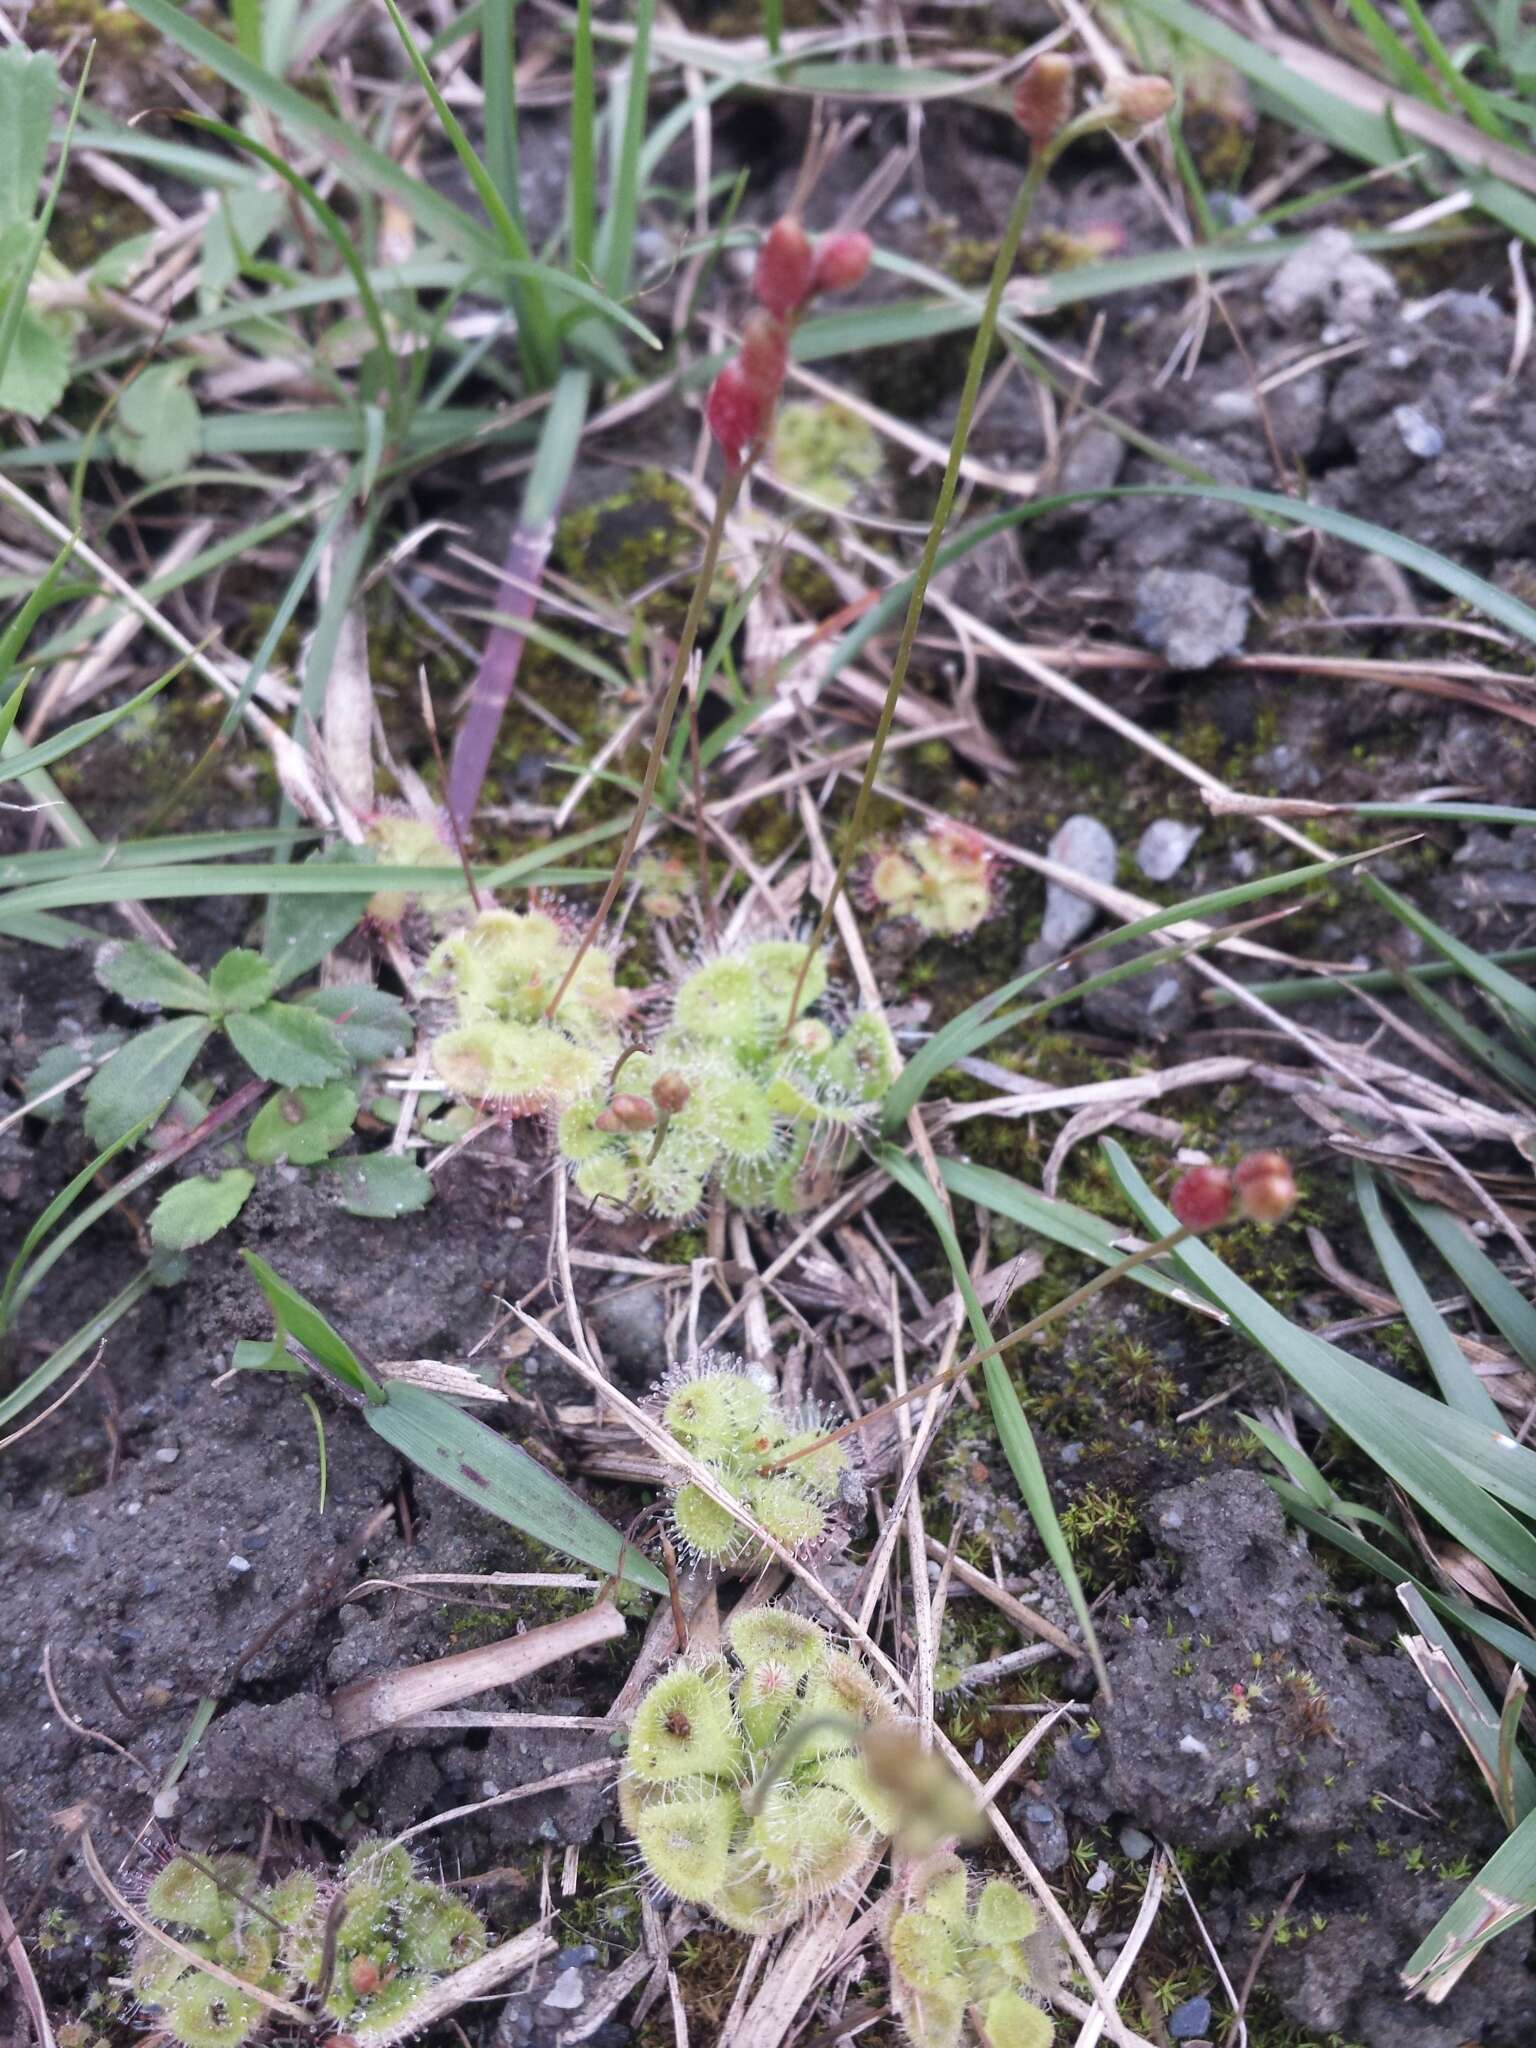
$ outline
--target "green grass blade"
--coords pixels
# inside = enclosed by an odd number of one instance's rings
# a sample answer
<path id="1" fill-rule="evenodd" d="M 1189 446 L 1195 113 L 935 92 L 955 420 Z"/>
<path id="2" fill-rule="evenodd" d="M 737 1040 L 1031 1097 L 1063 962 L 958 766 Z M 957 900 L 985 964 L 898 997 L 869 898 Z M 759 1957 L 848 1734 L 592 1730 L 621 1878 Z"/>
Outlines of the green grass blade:
<path id="1" fill-rule="evenodd" d="M 1337 991 L 1389 992 L 1405 981 L 1415 987 L 1461 974 L 1460 968 L 1447 960 L 1416 967 L 1369 970 L 1361 973 L 1289 977 L 1245 984 L 1251 993 L 1270 1004 L 1283 1004 L 1329 996 Z M 1502 966 L 1522 966 L 1536 964 L 1536 946 L 1494 952 L 1480 957 Z M 1240 999 L 1224 990 L 1208 991 L 1203 1000 L 1209 1009 L 1229 1008 Z"/>
<path id="2" fill-rule="evenodd" d="M 1528 1504 L 1536 1496 L 1528 1471 L 1536 1462 L 1507 1436 L 1480 1429 L 1456 1413 L 1294 1325 L 1236 1277 L 1204 1243 L 1188 1239 L 1169 1256 L 1328 1416 L 1435 1520 L 1513 1586 L 1536 1595 L 1536 1537 L 1487 1490 L 1490 1484 Z M 1117 1181 L 1151 1233 L 1171 1231 L 1175 1221 L 1115 1140 L 1101 1142 Z"/>
<path id="3" fill-rule="evenodd" d="M 480 27 L 481 82 L 484 95 L 485 152 L 488 170 L 504 205 L 521 230 L 525 229 L 521 198 L 520 145 L 516 96 L 516 0 L 485 0 Z"/>
<path id="4" fill-rule="evenodd" d="M 1461 1655 L 1450 1634 L 1418 1588 L 1410 1582 L 1397 1586 L 1398 1596 L 1413 1625 L 1447 1660 L 1455 1677 L 1458 1697 L 1453 1715 L 1458 1731 L 1474 1754 L 1498 1804 L 1502 1769 L 1501 1718 L 1472 1668 Z M 1536 1807 L 1536 1774 L 1518 1750 L 1512 1756 L 1509 1785 L 1514 1811 L 1504 1813 L 1506 1826 L 1514 1826 Z"/>
<path id="5" fill-rule="evenodd" d="M 1536 1370 L 1536 1309 L 1515 1289 L 1448 1209 L 1420 1201 L 1394 1180 L 1391 1184 L 1393 1192 L 1464 1287 L 1529 1366 Z"/>
<path id="6" fill-rule="evenodd" d="M 262 1290 L 278 1327 L 276 1343 L 291 1337 L 348 1387 L 373 1405 L 383 1404 L 387 1393 L 348 1344 L 320 1312 L 256 1253 L 244 1249 L 241 1255 Z"/>
<path id="7" fill-rule="evenodd" d="M 44 1242 L 101 1170 L 120 1152 L 137 1140 L 148 1127 L 150 1119 L 146 1119 L 113 1141 L 86 1164 L 46 1206 L 27 1232 L 7 1274 L 0 1296 L 0 1333 L 7 1327 L 13 1306 L 22 1295 L 21 1285 L 33 1254 Z M 32 1292 L 30 1284 L 25 1291 Z"/>
<path id="8" fill-rule="evenodd" d="M 1455 937 L 1400 894 L 1372 875 L 1361 878 L 1372 895 L 1478 986 L 1488 996 L 1527 1025 L 1536 1028 L 1536 991 Z"/>
<path id="9" fill-rule="evenodd" d="M 1041 1237 L 1107 1267 L 1123 1259 L 1125 1231 L 1086 1210 L 1032 1188 L 999 1170 L 949 1158 L 939 1159 L 940 1176 L 950 1193 L 1011 1220 Z M 1150 1263 L 1133 1269 L 1128 1280 L 1207 1315 L 1213 1311 L 1199 1294 Z"/>
<path id="10" fill-rule="evenodd" d="M 1358 1160 L 1354 1168 L 1354 1192 L 1389 1288 L 1396 1297 L 1446 1401 L 1464 1415 L 1498 1432 L 1505 1426 L 1495 1403 L 1461 1350 L 1383 1212 L 1377 1183 Z"/>
<path id="11" fill-rule="evenodd" d="M 0 1429 L 19 1417 L 81 1358 L 94 1351 L 109 1330 L 141 1300 L 153 1284 L 148 1268 L 139 1274 L 0 1401 Z"/>
<path id="12" fill-rule="evenodd" d="M 431 104 L 438 121 L 490 219 L 504 253 L 515 262 L 532 263 L 532 252 L 521 227 L 442 95 L 395 0 L 383 0 L 416 77 Z M 514 290 L 513 303 L 517 317 L 519 341 L 528 361 L 531 380 L 541 386 L 552 380 L 558 360 L 558 348 L 550 308 L 540 285 Z"/>
<path id="13" fill-rule="evenodd" d="M 88 46 L 70 108 L 60 151 L 41 211 L 32 228 L 26 250 L 11 275 L 3 280 L 4 292 L 0 299 L 0 378 L 4 374 L 18 334 L 35 268 L 44 250 L 57 201 L 61 190 L 95 50 Z M 57 73 L 52 58 L 39 53 L 27 58 L 23 44 L 5 52 L 8 61 L 28 64 L 32 78 L 51 74 L 50 107 L 57 89 Z"/>
<path id="14" fill-rule="evenodd" d="M 649 86 L 649 48 L 655 0 L 636 0 L 633 18 L 633 42 L 627 70 L 627 94 L 618 150 L 612 167 L 610 204 L 599 239 L 599 267 L 610 296 L 619 301 L 627 295 L 631 282 L 641 177 L 641 151 L 646 138 L 646 115 Z"/>
<path id="15" fill-rule="evenodd" d="M 472 262 L 499 253 L 498 241 L 467 213 L 424 182 L 413 177 L 363 138 L 357 128 L 322 108 L 313 99 L 252 63 L 227 41 L 195 21 L 173 0 L 129 0 L 130 10 L 192 58 L 295 133 L 319 141 L 356 183 L 377 195 L 395 198 L 421 231 Z"/>
<path id="16" fill-rule="evenodd" d="M 78 721 L 30 748 L 11 749 L 12 734 L 6 733 L 0 744 L 0 783 L 21 779 L 77 751 L 149 703 L 181 674 L 186 665 L 184 659 L 132 697 L 109 710 Z"/>
<path id="17" fill-rule="evenodd" d="M 940 1029 L 914 1055 L 883 1099 L 882 1126 L 888 1135 L 901 1127 L 932 1081 L 944 1070 L 1027 1017 L 1038 1005 L 1014 1013 L 1002 1023 L 994 1022 L 999 1009 L 1055 971 L 1054 962 L 1021 975 L 979 999 Z M 1206 920 L 1270 896 L 1320 880 L 1346 865 L 1370 857 L 1362 854 L 1337 857 L 1304 865 L 1188 899 L 1176 905 L 1143 916 L 1089 942 L 1079 951 L 1083 956 L 1145 937 L 1178 922 Z"/>
<path id="18" fill-rule="evenodd" d="M 570 245 L 572 267 L 584 277 L 592 274 L 597 227 L 596 110 L 591 0 L 579 0 L 572 47 L 572 93 L 570 131 Z"/>
<path id="19" fill-rule="evenodd" d="M 467 1500 L 549 1548 L 610 1575 L 619 1575 L 622 1551 L 622 1577 L 647 1591 L 666 1594 L 665 1577 L 562 1481 L 521 1448 L 438 1395 L 404 1382 L 392 1381 L 385 1402 L 366 1411 L 366 1420 L 380 1437 L 414 1465 Z"/>
<path id="20" fill-rule="evenodd" d="M 1440 1027 L 1518 1096 L 1536 1103 L 1536 1067 L 1464 1017 L 1458 1009 L 1425 985 L 1420 978 L 1400 969 L 1395 974 L 1397 985 L 1417 1002 Z"/>
<path id="21" fill-rule="evenodd" d="M 284 833 L 271 828 L 241 832 L 215 832 L 117 842 L 109 846 L 59 847 L 0 857 L 0 887 L 9 887 L 106 866 L 119 867 L 174 865 L 271 850 L 280 845 L 291 847 L 314 840 L 314 832 Z"/>
<path id="22" fill-rule="evenodd" d="M 1051 1498 L 1049 1486 L 1030 1427 L 1004 1359 L 994 1354 L 983 1361 L 982 1369 L 994 1423 L 1025 1506 L 1064 1585 L 1083 1633 L 1084 1644 L 1106 1696 L 1111 1689 L 1084 1591 Z M 939 1198 L 918 1165 L 892 1146 L 879 1146 L 873 1156 L 890 1177 L 922 1206 L 939 1238 L 964 1305 L 975 1345 L 984 1349 L 995 1343 L 986 1315 L 972 1285 L 964 1256 Z"/>
<path id="23" fill-rule="evenodd" d="M 1529 1813 L 1435 1925 L 1403 1969 L 1403 1982 L 1435 2004 L 1445 1996 L 1472 1960 L 1491 1941 L 1536 1911 L 1536 1814 Z"/>

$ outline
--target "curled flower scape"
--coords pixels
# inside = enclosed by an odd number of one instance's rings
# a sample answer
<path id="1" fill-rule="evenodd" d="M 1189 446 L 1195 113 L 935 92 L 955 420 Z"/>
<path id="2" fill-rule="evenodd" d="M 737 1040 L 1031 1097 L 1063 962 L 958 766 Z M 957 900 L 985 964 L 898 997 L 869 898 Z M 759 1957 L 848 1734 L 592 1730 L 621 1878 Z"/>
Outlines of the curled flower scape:
<path id="1" fill-rule="evenodd" d="M 846 1887 L 901 1820 L 898 1805 L 876 1783 L 860 1751 L 860 1732 L 897 1722 L 892 1703 L 859 1661 L 841 1650 L 812 1622 L 783 1609 L 763 1607 L 734 1615 L 725 1630 L 729 1654 L 679 1663 L 657 1680 L 636 1708 L 619 1794 L 620 1810 L 645 1870 L 659 1890 L 706 1907 L 730 1928 L 754 1936 L 783 1930 L 821 1899 Z"/>
<path id="2" fill-rule="evenodd" d="M 272 1887 L 260 1886 L 255 1862 L 242 1856 L 174 1857 L 155 1878 L 144 1901 L 144 1915 L 194 1952 L 262 1992 L 289 1998 L 300 1992 L 315 1996 L 342 2033 L 388 2025 L 404 2017 L 440 1979 L 481 1956 L 489 1945 L 484 1924 L 471 1907 L 419 1875 L 407 1850 L 383 1841 L 367 1841 L 348 1857 L 337 1878 L 299 1869 Z M 262 2028 L 270 2013 L 256 1996 L 227 1984 L 145 1934 L 135 1949 L 131 1979 L 134 1991 L 161 2031 L 186 2048 L 239 2048 Z"/>
<path id="3" fill-rule="evenodd" d="M 825 1432 L 809 1407 L 792 1416 L 731 1355 L 706 1353 L 658 1387 L 662 1422 L 679 1444 L 693 1455 L 778 1543 L 800 1556 L 815 1551 L 829 1535 L 842 1500 L 862 1498 L 845 1442 L 829 1442 L 809 1450 Z M 680 1483 L 672 1501 L 673 1531 L 681 1554 L 719 1565 L 744 1566 L 761 1561 L 763 1545 L 697 1483 Z M 764 1470 L 796 1452 L 807 1452 L 777 1472 Z"/>
<path id="4" fill-rule="evenodd" d="M 964 1864 L 953 1852 L 940 1851 L 900 1871 L 885 1906 L 884 1942 L 891 1969 L 892 2002 L 914 2048 L 955 2048 L 964 2040 L 981 2040 L 990 2048 L 1049 2048 L 1055 2037 L 1054 2025 L 1039 2000 L 1051 1994 L 1059 1976 L 1054 1941 L 1040 1929 L 1036 1907 L 1020 1888 L 1005 1879 L 991 1878 L 974 1892 Z M 966 2032 L 968 2016 L 979 2022 L 979 2032 Z"/>

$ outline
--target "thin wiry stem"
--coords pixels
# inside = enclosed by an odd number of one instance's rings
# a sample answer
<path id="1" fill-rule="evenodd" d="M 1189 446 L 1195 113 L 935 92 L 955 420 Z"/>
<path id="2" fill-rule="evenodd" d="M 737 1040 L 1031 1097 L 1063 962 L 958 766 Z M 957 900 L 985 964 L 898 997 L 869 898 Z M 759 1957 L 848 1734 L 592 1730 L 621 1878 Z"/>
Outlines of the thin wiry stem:
<path id="1" fill-rule="evenodd" d="M 905 681 L 931 575 L 957 492 L 962 462 L 997 321 L 1004 287 L 1013 270 L 1018 247 L 1055 150 L 1048 148 L 1034 151 L 1000 242 L 967 369 L 948 458 L 930 528 L 913 582 L 899 644 L 843 851 L 797 977 L 784 1027 L 785 1035 L 797 1015 L 806 973 L 827 933 L 839 894 L 862 844 L 864 826 L 879 767 Z"/>
<path id="2" fill-rule="evenodd" d="M 744 479 L 745 467 L 730 467 L 717 497 L 700 567 L 674 655 L 673 663 L 643 781 L 625 839 L 600 903 L 544 1015 L 552 1020 L 586 953 L 598 935 L 616 899 L 647 818 L 666 753 L 667 743 L 717 566 L 726 524 Z"/>

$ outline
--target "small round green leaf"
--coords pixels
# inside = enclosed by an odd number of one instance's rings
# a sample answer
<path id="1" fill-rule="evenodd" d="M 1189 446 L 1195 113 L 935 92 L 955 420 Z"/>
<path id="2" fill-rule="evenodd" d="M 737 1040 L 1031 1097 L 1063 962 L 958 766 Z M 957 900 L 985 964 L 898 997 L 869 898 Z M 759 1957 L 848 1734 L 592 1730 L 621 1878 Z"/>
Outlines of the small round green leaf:
<path id="1" fill-rule="evenodd" d="M 248 1156 L 257 1163 L 270 1164 L 284 1161 L 301 1165 L 313 1165 L 337 1149 L 349 1136 L 358 1106 L 357 1093 L 346 1082 L 336 1081 L 324 1085 L 284 1090 L 264 1105 L 249 1127 L 246 1144 Z"/>
<path id="2" fill-rule="evenodd" d="M 213 1004 L 210 989 L 202 977 L 169 952 L 140 940 L 104 944 L 95 955 L 93 969 L 97 982 L 135 1008 L 207 1013 Z"/>
<path id="3" fill-rule="evenodd" d="M 223 956 L 211 971 L 210 983 L 215 1009 L 220 1013 L 252 1010 L 264 1003 L 273 995 L 277 986 L 277 970 L 257 953 L 248 949 L 234 949 Z"/>
<path id="4" fill-rule="evenodd" d="M 258 1076 L 286 1087 L 314 1086 L 346 1074 L 354 1063 L 328 1023 L 315 1013 L 283 1002 L 269 1001 L 252 1010 L 237 1012 L 226 1017 L 224 1027 L 238 1054 Z"/>
<path id="5" fill-rule="evenodd" d="M 198 1176 L 183 1181 L 163 1195 L 149 1219 L 152 1243 L 159 1249 L 177 1252 L 205 1243 L 236 1218 L 254 1187 L 254 1175 L 243 1169 L 230 1169 L 212 1178 Z"/>
<path id="6" fill-rule="evenodd" d="M 341 1179 L 341 1206 L 352 1214 L 377 1219 L 394 1219 L 421 1209 L 433 1196 L 433 1180 L 418 1164 L 402 1155 L 380 1152 L 336 1162 L 333 1169 Z"/>

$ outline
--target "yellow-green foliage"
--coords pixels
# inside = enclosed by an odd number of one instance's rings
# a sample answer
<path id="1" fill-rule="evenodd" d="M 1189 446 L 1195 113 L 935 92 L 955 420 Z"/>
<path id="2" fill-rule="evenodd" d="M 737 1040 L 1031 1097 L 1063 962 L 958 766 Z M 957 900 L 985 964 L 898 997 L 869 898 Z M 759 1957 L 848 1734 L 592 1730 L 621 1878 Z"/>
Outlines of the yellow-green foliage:
<path id="1" fill-rule="evenodd" d="M 635 1711 L 619 1804 L 647 1872 L 670 1894 L 706 1906 L 729 1927 L 754 1936 L 779 1931 L 850 1880 L 897 1823 L 891 1800 L 871 1776 L 858 1746 L 861 1733 L 896 1723 L 890 1701 L 858 1661 L 837 1649 L 821 1628 L 786 1610 L 764 1607 L 734 1615 L 725 1632 L 730 1654 L 677 1665 L 656 1682 Z M 771 1757 L 776 1765 L 770 1782 L 764 1773 Z"/>
<path id="2" fill-rule="evenodd" d="M 906 835 L 900 846 L 879 850 L 868 868 L 862 889 L 869 903 L 887 915 L 909 917 L 923 930 L 935 936 L 958 937 L 974 931 L 994 909 L 993 875 L 996 858 L 978 834 L 945 822 Z"/>
<path id="3" fill-rule="evenodd" d="M 518 911 L 495 908 L 483 911 L 439 945 L 427 965 L 425 980 L 452 995 L 456 1025 L 438 1036 L 433 1045 L 433 1066 L 446 1089 L 467 1099 L 523 1114 L 563 1107 L 596 1092 L 617 1059 L 632 998 L 614 983 L 612 956 L 595 946 L 587 951 L 553 1022 L 544 1015 L 577 952 L 578 939 L 561 919 L 543 908 Z"/>
<path id="4" fill-rule="evenodd" d="M 581 1193 L 674 1220 L 692 1215 L 713 1179 L 735 1207 L 795 1211 L 812 1198 L 826 1153 L 841 1146 L 891 1080 L 895 1060 L 888 1032 L 876 1016 L 857 1014 L 840 1034 L 817 1012 L 829 985 L 824 961 L 812 958 L 793 1022 L 789 1022 L 789 1002 L 806 950 L 793 942 L 766 939 L 708 961 L 684 978 L 675 991 L 671 1021 L 647 1050 L 626 1060 L 618 1084 L 639 1108 L 628 1124 L 615 1119 L 604 1093 L 582 1093 L 558 1123 L 558 1143 Z"/>
<path id="5" fill-rule="evenodd" d="M 942 1851 L 900 1871 L 886 1908 L 885 1945 L 890 1963 L 893 2004 L 915 2048 L 954 2048 L 967 2038 L 965 2019 L 972 2010 L 980 2017 L 987 2048 L 1049 2048 L 1055 2037 L 1051 2018 L 1038 2001 L 1049 1994 L 1057 1979 L 1054 1944 L 1041 1930 L 1035 1905 L 1017 1886 L 1004 1879 L 989 1879 L 974 1895 L 963 1863 L 952 1852 Z"/>
<path id="6" fill-rule="evenodd" d="M 851 503 L 883 470 L 883 455 L 879 437 L 859 415 L 836 403 L 796 402 L 779 406 L 774 433 L 772 457 L 774 469 L 788 483 L 830 508 L 838 511 Z"/>
<path id="7" fill-rule="evenodd" d="M 816 1442 L 822 1431 L 813 1412 L 791 1416 L 728 1354 L 705 1353 L 661 1386 L 663 1421 L 678 1443 L 700 1460 L 728 1492 L 744 1503 L 758 1523 L 788 1549 L 803 1552 L 815 1548 L 827 1531 L 829 1510 L 837 1500 L 851 1466 L 844 1443 L 826 1443 L 773 1474 L 762 1469 Z M 673 1499 L 673 1520 L 678 1546 L 685 1552 L 717 1563 L 744 1564 L 760 1556 L 762 1546 L 700 1486 L 691 1482 L 681 1485 Z"/>
<path id="8" fill-rule="evenodd" d="M 144 1914 L 192 1951 L 270 1995 L 323 1994 L 323 2010 L 346 2032 L 388 2024 L 407 2013 L 437 1980 L 481 1955 L 487 1946 L 486 1928 L 474 1910 L 440 1886 L 420 1878 L 404 1848 L 377 1841 L 364 1843 L 347 1859 L 337 1880 L 300 1869 L 269 1889 L 259 1885 L 255 1863 L 240 1856 L 175 1857 L 149 1887 Z M 164 2033 L 184 2048 L 240 2048 L 268 2019 L 268 2009 L 250 1992 L 237 1990 L 146 1935 L 135 1950 L 132 1988 Z M 333 1953 L 327 1961 L 327 1925 L 334 1929 Z"/>

